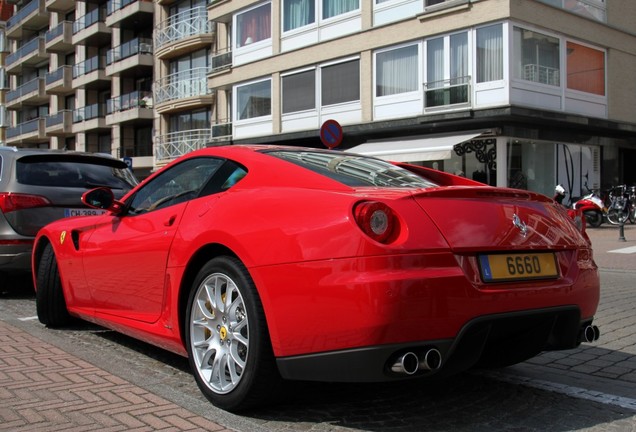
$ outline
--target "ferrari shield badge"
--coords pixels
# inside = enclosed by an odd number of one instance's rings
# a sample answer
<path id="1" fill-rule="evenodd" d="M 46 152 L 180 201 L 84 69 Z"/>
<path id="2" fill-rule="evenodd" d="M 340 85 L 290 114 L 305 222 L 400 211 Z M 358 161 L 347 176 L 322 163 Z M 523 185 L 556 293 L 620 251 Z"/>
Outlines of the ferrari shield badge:
<path id="1" fill-rule="evenodd" d="M 523 237 L 526 237 L 528 229 L 526 223 L 522 221 L 518 215 L 517 214 L 513 214 L 513 225 L 519 229 Z"/>
<path id="2" fill-rule="evenodd" d="M 60 235 L 60 244 L 62 245 L 64 243 L 66 236 L 67 232 L 66 231 L 62 231 Z"/>

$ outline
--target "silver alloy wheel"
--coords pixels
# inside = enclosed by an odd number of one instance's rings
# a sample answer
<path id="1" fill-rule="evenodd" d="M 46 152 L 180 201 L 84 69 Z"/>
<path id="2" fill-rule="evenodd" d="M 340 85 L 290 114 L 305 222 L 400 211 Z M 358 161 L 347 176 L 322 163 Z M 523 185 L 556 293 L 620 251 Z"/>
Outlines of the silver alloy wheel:
<path id="1" fill-rule="evenodd" d="M 197 372 L 209 388 L 214 392 L 220 394 L 227 394 L 236 388 L 242 378 L 249 352 L 249 325 L 243 298 L 235 282 L 223 273 L 215 273 L 208 276 L 197 289 L 190 315 L 190 341 Z"/>

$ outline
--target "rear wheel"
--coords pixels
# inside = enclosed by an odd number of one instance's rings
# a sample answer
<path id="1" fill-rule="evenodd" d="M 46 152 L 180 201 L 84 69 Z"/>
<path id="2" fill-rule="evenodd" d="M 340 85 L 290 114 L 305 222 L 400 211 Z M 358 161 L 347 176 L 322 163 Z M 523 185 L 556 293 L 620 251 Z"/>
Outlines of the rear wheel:
<path id="1" fill-rule="evenodd" d="M 280 378 L 274 359 L 262 305 L 253 282 L 247 270 L 240 261 L 232 257 L 219 257 L 211 260 L 199 271 L 189 297 L 186 314 L 186 345 L 190 362 L 197 384 L 205 396 L 218 407 L 231 411 L 240 411 L 273 399 L 273 392 L 280 388 Z"/>
<path id="2" fill-rule="evenodd" d="M 586 226 L 587 225 L 594 228 L 598 228 L 602 223 L 602 216 L 600 212 L 596 211 L 584 211 L 586 212 L 583 212 L 586 222 Z"/>
<path id="3" fill-rule="evenodd" d="M 628 220 L 628 212 L 618 209 L 610 209 L 608 212 L 607 216 L 608 222 L 609 222 L 614 225 L 618 225 L 623 224 Z"/>
<path id="4" fill-rule="evenodd" d="M 68 312 L 60 280 L 57 262 L 51 245 L 47 243 L 44 247 L 37 270 L 36 285 L 36 308 L 39 321 L 49 327 L 60 327 L 68 324 L 73 320 Z"/>

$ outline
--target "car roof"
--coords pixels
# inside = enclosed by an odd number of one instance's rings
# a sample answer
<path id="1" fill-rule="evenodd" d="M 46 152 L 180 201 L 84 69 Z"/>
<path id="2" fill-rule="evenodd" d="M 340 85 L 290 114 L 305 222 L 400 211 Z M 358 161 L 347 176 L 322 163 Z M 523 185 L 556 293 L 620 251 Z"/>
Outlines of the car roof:
<path id="1" fill-rule="evenodd" d="M 100 157 L 110 159 L 117 159 L 108 153 L 98 153 L 84 152 L 72 150 L 52 149 L 26 148 L 21 148 L 10 146 L 0 146 L 0 153 L 4 155 L 14 155 L 18 156 L 31 155 L 47 155 L 58 154 L 83 156 Z"/>

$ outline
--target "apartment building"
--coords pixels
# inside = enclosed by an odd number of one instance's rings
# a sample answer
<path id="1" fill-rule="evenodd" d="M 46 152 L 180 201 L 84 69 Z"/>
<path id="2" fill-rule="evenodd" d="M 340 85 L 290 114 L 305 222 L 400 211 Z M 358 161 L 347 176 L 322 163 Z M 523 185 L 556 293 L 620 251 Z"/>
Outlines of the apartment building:
<path id="1" fill-rule="evenodd" d="M 581 195 L 585 190 L 618 183 L 636 183 L 636 171 L 629 169 L 636 161 L 636 80 L 636 3 L 630 0 L 160 0 L 9 0 L 0 41 L 0 82 L 9 84 L 0 93 L 0 140 L 6 145 L 105 152 L 127 160 L 140 178 L 189 151 L 209 145 L 241 143 L 274 143 L 322 147 L 320 130 L 327 120 L 340 125 L 345 136 L 338 148 L 434 167 L 495 185 L 514 186 L 551 194 L 556 183 L 562 183 L 571 196 Z"/>
<path id="2" fill-rule="evenodd" d="M 215 0 L 208 7 L 208 16 L 217 29 L 208 83 L 216 96 L 213 114 L 213 143 L 273 142 L 294 145 L 322 146 L 320 128 L 328 120 L 336 120 L 345 134 L 339 147 L 388 159 L 406 161 L 457 173 L 494 185 L 521 187 L 551 195 L 557 182 L 563 184 L 571 196 L 580 196 L 586 190 L 623 182 L 636 183 L 636 175 L 630 167 L 636 162 L 636 80 L 636 3 L 631 0 Z"/>

